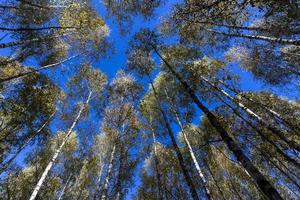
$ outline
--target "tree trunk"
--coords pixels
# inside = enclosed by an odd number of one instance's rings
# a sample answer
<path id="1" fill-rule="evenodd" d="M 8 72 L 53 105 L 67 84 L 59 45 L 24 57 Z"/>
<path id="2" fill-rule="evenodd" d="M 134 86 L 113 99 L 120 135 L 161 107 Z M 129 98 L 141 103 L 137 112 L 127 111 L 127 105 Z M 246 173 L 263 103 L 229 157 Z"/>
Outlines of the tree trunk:
<path id="1" fill-rule="evenodd" d="M 61 200 L 65 192 L 70 180 L 72 176 L 72 174 L 70 175 L 69 176 L 60 194 L 57 200 Z"/>
<path id="2" fill-rule="evenodd" d="M 107 174 L 103 188 L 102 194 L 100 199 L 102 200 L 106 200 L 107 198 L 108 185 L 109 185 L 110 178 L 112 171 L 113 164 L 115 156 L 116 145 L 114 145 L 112 150 L 109 164 Z"/>
<path id="3" fill-rule="evenodd" d="M 210 112 L 208 108 L 203 105 L 198 98 L 195 93 L 191 88 L 173 68 L 159 53 L 155 46 L 153 48 L 156 53 L 162 60 L 164 62 L 171 73 L 182 85 L 183 87 L 189 95 L 192 100 L 198 107 L 207 117 L 211 124 L 220 135 L 223 140 L 226 144 L 229 149 L 248 172 L 255 181 L 258 186 L 269 199 L 274 200 L 282 200 L 282 198 L 278 192 L 264 176 L 259 171 L 252 163 L 249 159 L 238 146 L 219 122 L 215 115 L 211 112 Z"/>
<path id="4" fill-rule="evenodd" d="M 53 39 L 66 36 L 74 34 L 76 32 L 70 32 L 66 33 L 63 33 L 51 36 L 46 37 L 36 38 L 26 40 L 16 41 L 5 43 L 0 43 L 0 49 L 3 48 L 7 48 L 16 46 L 29 44 L 35 42 L 42 42 L 46 41 L 50 39 Z"/>
<path id="5" fill-rule="evenodd" d="M 291 181 L 297 188 L 298 186 L 298 188 L 300 192 L 300 186 L 297 181 L 292 178 L 289 174 L 290 173 L 286 172 L 273 160 L 272 159 L 266 152 L 256 145 L 251 141 L 252 140 L 247 139 L 248 143 L 252 145 L 255 149 L 257 149 L 261 156 L 263 156 L 270 164 L 274 165 L 277 170 L 279 171 Z"/>
<path id="6" fill-rule="evenodd" d="M 0 27 L 0 30 L 3 31 L 21 32 L 26 31 L 35 31 L 44 30 L 59 29 L 80 29 L 77 27 L 65 27 L 57 26 L 53 26 L 51 27 L 47 27 L 31 28 L 24 27 L 16 28 Z"/>
<path id="7" fill-rule="evenodd" d="M 85 104 L 82 104 L 70 128 L 69 128 L 63 141 L 59 147 L 55 152 L 51 160 L 48 164 L 42 175 L 39 180 L 32 193 L 29 200 L 34 200 L 36 197 L 48 174 L 58 157 L 68 139 L 71 134 L 81 115 L 85 107 L 89 102 L 91 98 L 92 92 L 90 92 Z"/>
<path id="8" fill-rule="evenodd" d="M 1 79 L 0 77 L 0 84 L 16 79 L 32 74 L 49 68 L 55 67 L 66 62 L 71 60 L 72 59 L 80 56 L 86 53 L 86 51 L 85 51 L 70 57 L 59 62 L 47 65 L 34 69 L 29 69 L 31 70 L 26 72 L 20 73 L 18 74 L 7 78 L 3 78 Z"/>
<path id="9" fill-rule="evenodd" d="M 0 169 L 0 174 L 2 174 L 12 163 L 17 157 L 21 151 L 23 151 L 27 146 L 35 137 L 35 136 L 39 134 L 51 120 L 55 114 L 57 112 L 53 112 L 42 126 L 27 140 L 17 151 L 13 156 L 14 157 L 11 157 L 5 164 L 4 163 Z"/>
<path id="10" fill-rule="evenodd" d="M 152 127 L 151 126 L 152 122 L 151 122 L 152 120 L 150 119 L 150 127 L 152 135 L 153 141 L 154 158 L 155 164 L 156 175 L 158 191 L 158 198 L 159 200 L 163 200 L 162 187 L 161 178 L 162 176 L 159 169 L 159 160 L 157 156 L 158 155 L 157 151 L 156 142 L 156 138 L 155 133 Z"/>
<path id="11" fill-rule="evenodd" d="M 55 8 L 66 8 L 66 6 L 45 6 L 33 3 L 29 1 L 25 0 L 16 0 L 18 1 L 25 4 L 29 5 L 29 6 L 41 9 L 44 9 L 49 10 Z"/>
<path id="12" fill-rule="evenodd" d="M 241 108 L 252 117 L 265 126 L 266 126 L 266 128 L 272 132 L 289 145 L 290 147 L 295 149 L 299 151 L 300 153 L 300 146 L 297 142 L 289 140 L 284 134 L 282 131 L 271 125 L 263 119 L 253 111 L 243 104 L 235 99 L 233 97 L 223 90 L 211 83 L 205 78 L 201 76 L 202 81 L 203 80 L 207 83 L 212 87 L 227 97 L 237 105 L 237 106 Z"/>
<path id="13" fill-rule="evenodd" d="M 287 39 L 271 37 L 259 35 L 239 34 L 241 33 L 228 33 L 211 29 L 205 29 L 206 31 L 227 36 L 232 37 L 246 38 L 249 39 L 263 40 L 265 41 L 278 43 L 284 45 L 291 45 L 300 46 L 300 40 Z"/>
<path id="14" fill-rule="evenodd" d="M 191 146 L 189 141 L 185 133 L 183 125 L 179 117 L 178 113 L 175 109 L 174 105 L 166 90 L 165 89 L 165 94 L 170 105 L 170 108 L 174 115 L 183 135 L 184 140 L 187 145 L 189 152 L 195 167 L 198 173 L 199 177 L 202 182 L 207 198 L 210 200 L 212 199 L 211 194 L 209 190 L 206 185 L 207 185 L 207 182 L 202 171 L 194 153 L 192 146 Z"/>
<path id="15" fill-rule="evenodd" d="M 236 188 L 234 183 L 230 177 L 229 180 L 231 187 L 238 198 L 239 200 L 243 200 L 243 199 L 240 195 L 238 190 Z M 230 176 L 232 176 L 231 174 Z"/>
<path id="16" fill-rule="evenodd" d="M 251 27 L 235 25 L 223 24 L 213 23 L 215 22 L 203 21 L 193 20 L 186 18 L 185 19 L 182 15 L 181 18 L 182 19 L 183 19 L 188 22 L 191 23 L 203 24 L 208 25 L 222 27 L 228 28 L 229 29 L 242 30 L 255 31 L 268 32 L 271 30 L 260 27 Z M 297 33 L 296 31 L 295 33 Z"/>
<path id="17" fill-rule="evenodd" d="M 93 198 L 95 200 L 96 199 L 98 194 L 100 191 L 100 186 L 102 178 L 103 171 L 104 167 L 104 164 L 101 164 L 98 177 L 96 188 L 94 193 Z"/>
<path id="18" fill-rule="evenodd" d="M 215 179 L 214 175 L 205 159 L 204 157 L 203 162 L 204 164 L 207 168 L 212 177 L 213 180 L 216 186 L 218 191 L 221 195 L 223 200 L 226 200 L 224 194 L 221 189 L 219 185 L 217 180 Z"/>
<path id="19" fill-rule="evenodd" d="M 122 179 L 124 171 L 124 156 L 125 158 L 124 154 L 126 155 L 124 151 L 125 150 L 123 144 L 120 144 L 120 156 L 119 160 L 120 164 L 119 162 L 118 174 L 116 186 L 117 196 L 116 200 L 122 200 L 123 198 L 122 183 Z"/>
<path id="20" fill-rule="evenodd" d="M 159 109 L 163 117 L 164 122 L 167 129 L 167 132 L 171 140 L 173 148 L 174 148 L 178 161 L 188 186 L 193 199 L 195 200 L 199 200 L 199 198 L 194 184 L 189 174 L 185 164 L 184 161 L 182 154 L 178 146 L 172 130 L 167 118 L 166 114 L 159 104 L 159 108 Z M 149 80 L 153 91 L 156 99 L 158 103 L 160 104 L 156 90 L 150 77 L 149 75 Z"/>
<path id="21" fill-rule="evenodd" d="M 290 162 L 296 166 L 300 168 L 300 163 L 298 162 L 294 159 L 289 156 L 283 151 L 278 147 L 276 143 L 264 135 L 263 130 L 253 125 L 246 119 L 241 115 L 238 112 L 238 111 L 226 102 L 220 97 L 217 94 L 217 98 L 231 109 L 234 113 L 234 114 L 240 118 L 255 131 L 256 131 L 265 143 L 265 141 L 272 145 L 275 149 L 275 150 L 279 155 L 283 156 L 286 160 Z"/>
<path id="22" fill-rule="evenodd" d="M 35 42 L 39 42 L 48 41 L 46 40 L 62 37 L 70 34 L 59 34 L 57 35 L 41 38 L 35 38 L 26 40 L 10 42 L 6 43 L 0 43 L 0 49 L 3 48 L 7 48 L 16 46 L 29 44 Z"/>
<path id="23" fill-rule="evenodd" d="M 300 129 L 292 124 L 286 120 L 277 112 L 272 109 L 268 108 L 267 106 L 260 102 L 258 102 L 249 97 L 248 97 L 241 92 L 240 92 L 233 88 L 228 85 L 222 81 L 218 80 L 218 83 L 220 83 L 233 92 L 237 95 L 239 95 L 247 100 L 252 103 L 257 104 L 262 108 L 268 112 L 272 115 L 276 117 L 285 124 L 286 127 L 293 131 L 297 134 L 299 135 L 300 131 Z"/>

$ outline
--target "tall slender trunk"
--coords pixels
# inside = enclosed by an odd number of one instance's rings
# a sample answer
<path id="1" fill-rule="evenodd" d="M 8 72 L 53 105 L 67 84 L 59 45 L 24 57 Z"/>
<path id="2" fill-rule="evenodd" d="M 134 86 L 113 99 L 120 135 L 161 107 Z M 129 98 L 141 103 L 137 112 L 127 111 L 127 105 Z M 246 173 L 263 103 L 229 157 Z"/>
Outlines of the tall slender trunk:
<path id="1" fill-rule="evenodd" d="M 239 95 L 250 102 L 251 102 L 258 105 L 266 111 L 277 118 L 287 126 L 287 128 L 288 128 L 293 131 L 297 134 L 299 135 L 300 131 L 299 127 L 294 127 L 296 126 L 290 123 L 290 122 L 286 120 L 277 112 L 272 109 L 269 108 L 264 104 L 260 102 L 256 101 L 253 99 L 249 97 L 248 97 L 241 92 L 238 91 L 234 88 L 223 82 L 224 81 L 217 80 L 217 82 L 223 85 L 228 89 L 237 95 Z"/>
<path id="2" fill-rule="evenodd" d="M 226 200 L 224 194 L 221 189 L 219 185 L 217 180 L 215 178 L 213 173 L 210 168 L 210 167 L 206 161 L 204 157 L 203 161 L 204 165 L 205 165 L 209 172 L 212 177 L 213 181 L 216 186 L 218 191 L 221 195 L 223 200 Z"/>
<path id="3" fill-rule="evenodd" d="M 9 9 L 20 10 L 20 8 L 16 6 L 8 5 L 0 5 L 0 8 L 4 10 L 5 9 Z M 26 8 L 26 10 L 27 10 L 27 9 Z"/>
<path id="4" fill-rule="evenodd" d="M 103 164 L 101 164 L 98 177 L 96 188 L 94 193 L 93 198 L 95 200 L 96 199 L 98 194 L 100 191 L 100 185 L 102 178 L 103 170 L 105 165 Z"/>
<path id="5" fill-rule="evenodd" d="M 282 199 L 282 198 L 276 189 L 272 185 L 263 175 L 252 163 L 249 159 L 243 152 L 227 132 L 222 126 L 214 114 L 206 107 L 201 102 L 196 95 L 193 89 L 189 86 L 187 82 L 182 79 L 182 78 L 164 58 L 159 53 L 155 46 L 153 46 L 153 49 L 160 58 L 164 62 L 171 73 L 181 84 L 186 91 L 189 95 L 192 100 L 198 107 L 207 117 L 211 124 L 220 135 L 223 140 L 226 144 L 229 149 L 248 172 L 255 181 L 258 186 L 261 190 L 269 199 L 276 200 Z"/>
<path id="6" fill-rule="evenodd" d="M 57 200 L 61 200 L 64 194 L 69 183 L 72 176 L 72 174 L 70 174 L 65 184 L 64 185 L 62 190 Z"/>
<path id="7" fill-rule="evenodd" d="M 279 155 L 283 156 L 286 160 L 290 162 L 296 166 L 300 168 L 300 163 L 296 160 L 287 155 L 287 154 L 278 147 L 276 143 L 264 135 L 263 130 L 253 125 L 246 119 L 241 115 L 238 112 L 238 111 L 229 104 L 222 99 L 222 98 L 217 95 L 217 98 L 232 110 L 234 114 L 244 121 L 249 126 L 255 131 L 257 132 L 262 139 L 262 140 L 267 142 L 272 145 L 275 149 L 275 150 Z"/>
<path id="8" fill-rule="evenodd" d="M 114 144 L 111 154 L 110 160 L 108 168 L 107 174 L 103 188 L 102 194 L 100 200 L 106 200 L 107 198 L 108 187 L 112 171 L 114 159 L 115 159 L 115 155 L 116 145 Z"/>
<path id="9" fill-rule="evenodd" d="M 263 119 L 257 114 L 249 108 L 240 102 L 233 98 L 233 97 L 223 90 L 219 88 L 215 85 L 211 83 L 205 78 L 201 76 L 201 79 L 205 82 L 228 98 L 233 102 L 239 107 L 241 108 L 252 117 L 265 126 L 266 126 L 266 128 L 275 134 L 281 139 L 289 145 L 290 147 L 295 149 L 299 151 L 300 153 L 300 145 L 295 141 L 290 140 L 285 136 L 283 132 L 275 127 L 274 127 Z"/>
<path id="10" fill-rule="evenodd" d="M 71 126 L 68 130 L 65 137 L 64 137 L 63 141 L 59 147 L 55 152 L 53 156 L 48 164 L 39 180 L 32 193 L 29 200 L 34 200 L 36 197 L 48 174 L 58 157 L 68 139 L 71 134 L 81 115 L 85 107 L 89 102 L 91 98 L 92 92 L 90 92 L 86 101 L 84 104 L 82 104 Z"/>
<path id="11" fill-rule="evenodd" d="M 46 69 L 55 67 L 66 62 L 72 60 L 70 59 L 76 58 L 86 53 L 86 51 L 75 55 L 63 60 L 56 63 L 51 64 L 47 65 L 34 69 L 30 69 L 29 71 L 20 73 L 16 75 L 7 78 L 3 78 L 1 79 L 0 77 L 0 84 L 16 79 L 32 74 Z"/>
<path id="12" fill-rule="evenodd" d="M 3 31 L 22 32 L 25 31 L 36 31 L 43 30 L 60 29 L 80 29 L 77 27 L 71 27 L 65 26 L 67 27 L 57 26 L 51 26 L 49 27 L 44 27 L 30 28 L 24 27 L 14 28 L 4 27 L 0 27 L 0 30 Z"/>
<path id="13" fill-rule="evenodd" d="M 243 200 L 243 199 L 240 195 L 238 190 L 236 188 L 234 183 L 230 177 L 229 180 L 231 187 L 238 198 L 239 200 Z M 231 174 L 230 176 L 232 176 Z"/>
<path id="14" fill-rule="evenodd" d="M 122 143 L 120 145 L 120 154 L 119 163 L 118 174 L 116 186 L 117 196 L 116 200 L 122 200 L 123 198 L 122 183 L 122 179 L 124 171 L 124 159 L 125 155 L 126 155 L 124 151 L 124 147 Z"/>
<path id="15" fill-rule="evenodd" d="M 17 157 L 21 151 L 23 151 L 27 146 L 35 137 L 35 136 L 39 134 L 51 120 L 54 116 L 56 112 L 57 111 L 53 112 L 41 127 L 26 141 L 17 151 L 6 163 L 4 163 L 0 169 L 0 174 L 2 174 L 13 162 Z"/>
<path id="16" fill-rule="evenodd" d="M 188 18 L 185 18 L 181 16 L 181 20 L 182 19 L 190 23 L 193 23 L 202 24 L 214 26 L 223 27 L 230 29 L 240 30 L 257 31 L 268 32 L 271 30 L 267 29 L 260 27 L 250 27 L 238 25 L 222 24 L 214 23 L 216 22 L 204 21 L 192 20 Z M 297 33 L 296 31 L 295 33 Z"/>
<path id="17" fill-rule="evenodd" d="M 187 145 L 189 152 L 195 167 L 198 173 L 199 177 L 202 182 L 207 198 L 210 200 L 212 199 L 211 194 L 211 193 L 207 187 L 207 181 L 202 171 L 194 153 L 192 146 L 191 146 L 189 141 L 184 130 L 184 128 L 179 116 L 178 112 L 176 111 L 171 99 L 169 96 L 167 91 L 165 89 L 165 94 L 170 105 L 170 108 L 174 115 L 183 135 L 184 140 Z"/>
<path id="18" fill-rule="evenodd" d="M 228 33 L 216 30 L 210 29 L 205 28 L 206 31 L 211 32 L 217 34 L 223 35 L 231 37 L 235 37 L 251 39 L 261 40 L 265 41 L 278 43 L 284 45 L 293 45 L 300 46 L 300 40 L 287 39 L 271 37 L 259 35 L 242 34 L 238 33 Z"/>
<path id="19" fill-rule="evenodd" d="M 157 181 L 158 193 L 158 198 L 159 200 L 163 200 L 162 187 L 161 178 L 162 176 L 159 169 L 159 164 L 160 166 L 159 162 L 157 150 L 156 143 L 156 138 L 155 133 L 152 127 L 151 128 L 150 126 L 151 132 L 153 140 L 154 159 L 155 163 L 156 177 Z M 151 118 L 150 121 L 150 125 L 151 126 L 152 122 Z"/>
<path id="20" fill-rule="evenodd" d="M 196 188 L 189 174 L 182 155 L 178 146 L 172 130 L 167 118 L 165 111 L 161 108 L 157 93 L 150 76 L 149 75 L 149 80 L 153 91 L 156 99 L 159 104 L 159 109 L 163 117 L 164 122 L 167 129 L 167 132 L 171 140 L 173 148 L 174 148 L 178 161 L 188 186 L 193 199 L 195 200 L 199 200 L 198 194 L 197 193 Z"/>
<path id="21" fill-rule="evenodd" d="M 249 139 L 247 139 L 248 143 L 252 145 L 260 154 L 262 156 L 271 164 L 275 166 L 275 168 L 279 171 L 297 187 L 298 187 L 298 188 L 300 192 L 300 186 L 297 181 L 292 178 L 289 174 L 289 173 L 284 171 L 270 156 L 270 155 L 267 154 L 263 149 L 259 147 L 255 144 Z"/>
<path id="22" fill-rule="evenodd" d="M 0 49 L 3 48 L 8 48 L 16 46 L 29 44 L 35 42 L 39 42 L 48 41 L 46 40 L 62 37 L 70 34 L 58 34 L 56 35 L 47 37 L 39 38 L 35 38 L 26 40 L 16 41 L 5 43 L 0 43 Z"/>
<path id="23" fill-rule="evenodd" d="M 44 9 L 49 10 L 55 8 L 66 8 L 66 6 L 45 6 L 30 2 L 31 1 L 23 0 L 15 0 L 25 4 L 29 5 L 29 6 L 41 9 Z"/>

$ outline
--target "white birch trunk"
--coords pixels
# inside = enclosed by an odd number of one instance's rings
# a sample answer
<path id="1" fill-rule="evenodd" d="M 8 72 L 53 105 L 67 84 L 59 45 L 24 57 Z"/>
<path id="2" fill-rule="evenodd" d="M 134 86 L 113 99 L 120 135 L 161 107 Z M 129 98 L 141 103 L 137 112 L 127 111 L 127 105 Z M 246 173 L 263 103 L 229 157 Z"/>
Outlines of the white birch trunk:
<path id="1" fill-rule="evenodd" d="M 220 92 L 231 100 L 237 105 L 245 111 L 251 116 L 257 119 L 260 123 L 264 124 L 267 128 L 275 134 L 281 139 L 288 144 L 291 148 L 295 148 L 296 150 L 300 151 L 300 146 L 297 142 L 290 140 L 287 138 L 286 137 L 281 130 L 279 130 L 275 127 L 271 125 L 259 116 L 253 111 L 246 106 L 235 99 L 233 97 L 223 90 L 219 88 L 215 85 L 211 83 L 205 78 L 202 75 L 201 78 L 203 80 L 218 91 Z"/>
<path id="2" fill-rule="evenodd" d="M 56 63 L 51 64 L 40 67 L 35 69 L 31 69 L 26 72 L 23 72 L 13 76 L 6 78 L 0 78 L 0 83 L 8 82 L 9 81 L 20 78 L 24 76 L 30 75 L 30 74 L 34 73 L 50 68 L 55 67 L 68 61 L 69 61 L 74 58 L 78 57 L 83 54 L 87 52 L 83 52 L 81 53 L 80 53 L 65 59 Z"/>
<path id="3" fill-rule="evenodd" d="M 291 123 L 286 120 L 277 112 L 272 109 L 268 108 L 267 106 L 260 102 L 255 101 L 255 100 L 250 97 L 248 97 L 245 95 L 241 93 L 240 93 L 233 88 L 228 85 L 222 81 L 218 80 L 218 82 L 225 86 L 227 88 L 231 91 L 235 93 L 235 94 L 239 94 L 244 98 L 253 103 L 258 104 L 264 109 L 276 117 L 281 121 L 288 127 L 286 128 L 292 129 L 290 130 L 296 129 L 295 131 L 299 136 L 299 131 L 300 129 L 291 125 Z"/>
<path id="4" fill-rule="evenodd" d="M 33 140 L 35 136 L 39 134 L 44 128 L 51 120 L 55 114 L 57 112 L 53 112 L 48 119 L 36 132 L 36 133 L 31 136 L 26 142 L 26 143 L 21 146 L 12 158 L 11 158 L 3 165 L 4 166 L 0 168 L 0 174 L 4 172 L 11 164 L 17 157 L 22 150 Z"/>
<path id="5" fill-rule="evenodd" d="M 68 178 L 60 194 L 58 199 L 56 200 L 61 200 L 67 187 L 72 176 L 72 173 Z"/>
<path id="6" fill-rule="evenodd" d="M 178 115 L 178 114 L 174 108 L 174 106 L 169 96 L 168 95 L 167 91 L 165 89 L 165 93 L 168 100 L 171 106 L 170 106 L 172 111 L 174 114 L 177 122 L 180 127 L 181 130 L 183 135 L 184 140 L 188 147 L 189 152 L 196 169 L 200 178 L 202 181 L 204 188 L 206 192 L 207 196 L 208 199 L 212 199 L 210 193 L 209 189 L 206 187 L 207 183 L 207 181 L 201 169 L 199 164 L 193 151 L 193 149 L 186 135 L 184 130 L 183 129 L 183 124 L 182 124 Z"/>
<path id="7" fill-rule="evenodd" d="M 239 34 L 241 33 L 228 33 L 211 29 L 205 29 L 206 31 L 211 32 L 217 34 L 219 34 L 231 37 L 236 37 L 252 39 L 261 40 L 272 42 L 274 42 L 285 45 L 294 45 L 299 46 L 300 44 L 300 40 L 287 39 L 272 37 L 265 36 L 259 35 Z"/>
<path id="8" fill-rule="evenodd" d="M 72 132 L 80 117 L 84 109 L 85 105 L 87 105 L 89 102 L 91 98 L 92 92 L 90 92 L 85 104 L 82 104 L 75 119 L 74 120 L 71 126 L 68 130 L 66 135 L 63 141 L 59 147 L 55 152 L 51 160 L 48 164 L 42 175 L 39 180 L 33 191 L 29 200 L 34 200 L 36 197 L 47 176 L 52 167 L 59 155 L 68 139 Z"/>
<path id="9" fill-rule="evenodd" d="M 102 200 L 106 200 L 107 196 L 107 192 L 108 186 L 110 179 L 110 177 L 112 170 L 115 153 L 116 145 L 114 145 L 111 153 L 111 156 L 108 168 L 108 170 L 104 185 L 103 190 L 103 194 L 102 194 L 100 199 Z"/>

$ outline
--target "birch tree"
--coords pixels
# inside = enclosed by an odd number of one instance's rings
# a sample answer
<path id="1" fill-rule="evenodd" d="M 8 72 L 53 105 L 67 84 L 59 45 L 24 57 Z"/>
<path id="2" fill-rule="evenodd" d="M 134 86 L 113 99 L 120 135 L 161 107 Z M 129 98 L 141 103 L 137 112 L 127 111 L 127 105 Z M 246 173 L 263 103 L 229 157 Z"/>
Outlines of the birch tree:
<path id="1" fill-rule="evenodd" d="M 99 97 L 100 96 L 106 81 L 106 77 L 99 71 L 93 70 L 89 65 L 84 65 L 80 71 L 78 75 L 73 78 L 73 84 L 77 84 L 82 81 L 78 88 L 72 87 L 70 92 L 74 92 L 77 88 L 77 94 L 81 92 L 83 97 L 88 92 L 85 102 L 80 104 L 77 112 L 71 125 L 68 129 L 64 138 L 60 145 L 55 151 L 50 161 L 45 169 L 31 195 L 30 199 L 35 199 L 47 176 L 47 175 L 51 169 L 58 157 L 65 144 L 68 140 L 69 137 L 84 111 L 88 111 L 86 110 L 92 98 Z"/>

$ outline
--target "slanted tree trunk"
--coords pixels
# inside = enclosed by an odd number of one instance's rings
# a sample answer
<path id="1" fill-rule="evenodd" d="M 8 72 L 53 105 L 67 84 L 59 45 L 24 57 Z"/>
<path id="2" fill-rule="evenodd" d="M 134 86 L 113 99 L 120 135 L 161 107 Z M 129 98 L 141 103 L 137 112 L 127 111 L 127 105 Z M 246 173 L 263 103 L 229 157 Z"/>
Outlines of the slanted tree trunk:
<path id="1" fill-rule="evenodd" d="M 101 164 L 98 177 L 97 182 L 96 188 L 94 193 L 93 198 L 94 200 L 96 199 L 98 194 L 100 191 L 100 186 L 102 178 L 103 170 L 105 165 L 103 164 Z"/>
<path id="2" fill-rule="evenodd" d="M 75 118 L 70 128 L 69 128 L 63 141 L 59 147 L 55 152 L 53 156 L 48 164 L 39 180 L 32 193 L 29 200 L 34 200 L 36 197 L 46 178 L 49 172 L 57 159 L 69 137 L 70 136 L 82 113 L 85 107 L 89 102 L 91 98 L 92 92 L 90 92 L 87 99 L 85 103 L 81 105 L 76 117 Z"/>
<path id="3" fill-rule="evenodd" d="M 17 157 L 21 151 L 23 151 L 27 146 L 35 137 L 36 136 L 40 133 L 51 120 L 55 114 L 57 112 L 53 112 L 41 127 L 26 141 L 17 151 L 9 160 L 4 163 L 0 169 L 0 174 L 2 174 L 13 162 Z"/>
<path id="4" fill-rule="evenodd" d="M 175 116 L 177 122 L 181 130 L 184 140 L 187 145 L 188 149 L 189 152 L 195 167 L 198 173 L 199 177 L 202 182 L 207 198 L 210 200 L 212 199 L 211 194 L 208 188 L 207 187 L 207 182 L 202 171 L 194 153 L 192 146 L 191 146 L 189 141 L 184 130 L 183 124 L 182 123 L 179 117 L 178 113 L 175 109 L 175 107 L 170 97 L 169 96 L 167 91 L 165 89 L 165 94 L 170 105 L 170 108 L 173 113 Z"/>
<path id="5" fill-rule="evenodd" d="M 229 180 L 231 187 L 238 198 L 239 200 L 243 200 L 244 199 L 240 196 L 239 192 L 235 186 L 235 184 L 230 177 Z M 230 176 L 232 176 L 231 174 Z"/>
<path id="6" fill-rule="evenodd" d="M 0 5 L 0 8 L 4 10 L 5 9 L 9 9 L 20 10 L 20 8 L 16 6 L 8 5 Z"/>
<path id="7" fill-rule="evenodd" d="M 282 123 L 284 123 L 286 127 L 293 131 L 298 135 L 300 135 L 300 131 L 299 127 L 294 127 L 296 126 L 290 123 L 290 122 L 286 120 L 277 112 L 272 109 L 268 108 L 267 106 L 260 102 L 256 101 L 249 97 L 248 97 L 241 92 L 238 91 L 234 88 L 230 86 L 222 81 L 218 80 L 218 83 L 222 84 L 224 86 L 228 89 L 233 92 L 237 95 L 239 95 L 250 102 L 251 102 L 258 105 L 263 109 L 268 112 L 272 115 L 279 119 Z"/>
<path id="8" fill-rule="evenodd" d="M 151 126 L 151 121 L 152 121 L 150 118 L 150 127 L 153 140 L 153 147 L 154 155 L 153 155 L 154 157 L 155 167 L 157 183 L 158 191 L 158 198 L 159 200 L 163 200 L 162 187 L 161 178 L 162 176 L 159 169 L 159 162 L 157 148 L 156 143 L 157 145 L 155 133 L 152 127 Z"/>
<path id="9" fill-rule="evenodd" d="M 295 141 L 290 140 L 286 137 L 283 132 L 275 127 L 274 127 L 263 119 L 257 114 L 249 108 L 240 102 L 233 98 L 233 97 L 223 90 L 219 88 L 215 85 L 211 83 L 205 78 L 201 76 L 201 79 L 205 82 L 228 98 L 233 102 L 239 107 L 241 108 L 248 114 L 262 124 L 269 130 L 272 132 L 289 145 L 290 147 L 295 149 L 299 151 L 300 153 L 300 145 Z"/>
<path id="10" fill-rule="evenodd" d="M 198 107 L 207 117 L 211 124 L 220 135 L 223 140 L 226 144 L 230 151 L 234 154 L 237 159 L 243 166 L 254 180 L 263 193 L 271 200 L 282 200 L 282 198 L 276 189 L 272 185 L 263 175 L 252 163 L 235 142 L 227 132 L 222 126 L 214 114 L 205 106 L 201 102 L 196 95 L 194 91 L 188 84 L 173 68 L 159 53 L 155 46 L 152 47 L 155 52 L 166 65 L 168 69 L 171 73 L 181 84 L 185 90 L 192 100 Z"/>
<path id="11" fill-rule="evenodd" d="M 240 30 L 255 31 L 268 32 L 271 30 L 260 27 L 251 27 L 235 25 L 223 24 L 221 24 L 209 21 L 202 21 L 194 20 L 187 18 L 183 16 L 180 16 L 180 20 L 181 19 L 190 23 L 194 23 L 208 25 L 220 27 L 224 27 L 230 29 Z"/>
<path id="12" fill-rule="evenodd" d="M 199 198 L 194 184 L 189 174 L 182 155 L 176 141 L 172 130 L 167 118 L 166 114 L 162 108 L 161 108 L 156 90 L 154 86 L 150 76 L 149 75 L 149 80 L 153 91 L 156 99 L 159 104 L 159 111 L 161 112 L 165 125 L 167 129 L 167 132 L 171 140 L 173 148 L 174 148 L 178 161 L 188 186 L 193 199 L 195 200 L 199 200 Z"/>
<path id="13" fill-rule="evenodd" d="M 119 161 L 118 174 L 116 186 L 117 197 L 116 200 L 121 200 L 123 199 L 122 182 L 123 175 L 124 171 L 124 159 L 125 155 L 126 155 L 124 151 L 125 151 L 123 144 L 121 142 L 120 147 L 120 156 Z"/>
<path id="14" fill-rule="evenodd" d="M 262 140 L 267 142 L 272 145 L 275 149 L 275 150 L 278 154 L 282 156 L 288 161 L 298 167 L 300 167 L 300 163 L 296 160 L 287 155 L 287 154 L 278 147 L 276 143 L 264 135 L 263 130 L 253 125 L 246 119 L 234 108 L 229 104 L 222 99 L 222 98 L 217 95 L 217 98 L 232 110 L 234 114 L 244 121 L 248 125 L 255 131 L 257 132 L 262 139 Z"/>
<path id="15" fill-rule="evenodd" d="M 11 42 L 5 43 L 0 43 L 0 49 L 3 48 L 8 48 L 16 46 L 29 44 L 35 42 L 43 42 L 48 40 L 51 39 L 62 37 L 70 34 L 70 33 L 68 34 L 59 34 L 47 37 L 40 38 L 36 38 L 25 40 Z"/>
<path id="16" fill-rule="evenodd" d="M 259 35 L 242 34 L 238 33 L 228 33 L 216 30 L 210 29 L 205 28 L 206 31 L 213 33 L 222 35 L 231 37 L 235 37 L 251 39 L 261 40 L 270 42 L 277 43 L 284 45 L 291 45 L 300 46 L 300 40 L 287 39 L 271 37 Z"/>
<path id="17" fill-rule="evenodd" d="M 221 189 L 219 185 L 217 180 L 215 178 L 213 173 L 210 168 L 210 167 L 206 161 L 204 157 L 203 162 L 204 164 L 209 172 L 209 173 L 211 176 L 214 183 L 217 188 L 218 191 L 222 197 L 223 200 L 226 200 L 224 194 Z"/>
<path id="18" fill-rule="evenodd" d="M 249 139 L 247 139 L 247 142 L 253 146 L 253 148 L 254 148 L 259 152 L 261 156 L 271 164 L 279 171 L 285 176 L 297 187 L 298 187 L 299 192 L 300 190 L 300 186 L 296 180 L 295 180 L 290 176 L 291 174 L 294 175 L 293 173 L 289 174 L 289 172 L 287 172 L 280 167 L 270 156 L 270 155 L 267 154 L 263 149 L 259 147 L 255 144 Z M 299 178 L 298 176 L 297 178 Z"/>
<path id="19" fill-rule="evenodd" d="M 55 67 L 66 62 L 78 57 L 86 53 L 86 51 L 75 55 L 63 60 L 56 63 L 51 64 L 40 67 L 35 69 L 31 69 L 26 72 L 23 72 L 13 76 L 6 78 L 0 78 L 0 84 L 16 79 L 32 74 L 46 69 Z"/>
<path id="20" fill-rule="evenodd" d="M 108 168 L 107 174 L 103 188 L 102 194 L 100 200 L 106 200 L 107 198 L 108 187 L 111 176 L 113 166 L 114 158 L 115 160 L 115 155 L 116 145 L 114 145 L 112 149 L 111 156 L 110 155 L 110 160 Z"/>
<path id="21" fill-rule="evenodd" d="M 32 28 L 22 27 L 16 28 L 0 27 L 0 30 L 3 31 L 21 32 L 30 31 L 36 31 L 45 30 L 60 29 L 80 29 L 76 27 L 66 27 L 56 26 L 52 26 L 50 27 L 44 27 Z"/>
<path id="22" fill-rule="evenodd" d="M 70 175 L 69 176 L 65 184 L 64 185 L 62 190 L 57 200 L 61 200 L 65 192 L 70 180 L 72 176 L 72 174 Z"/>
<path id="23" fill-rule="evenodd" d="M 55 8 L 66 8 L 66 6 L 45 6 L 30 2 L 31 1 L 23 0 L 16 0 L 22 3 L 26 4 L 32 7 L 40 9 L 44 9 L 49 10 Z"/>

